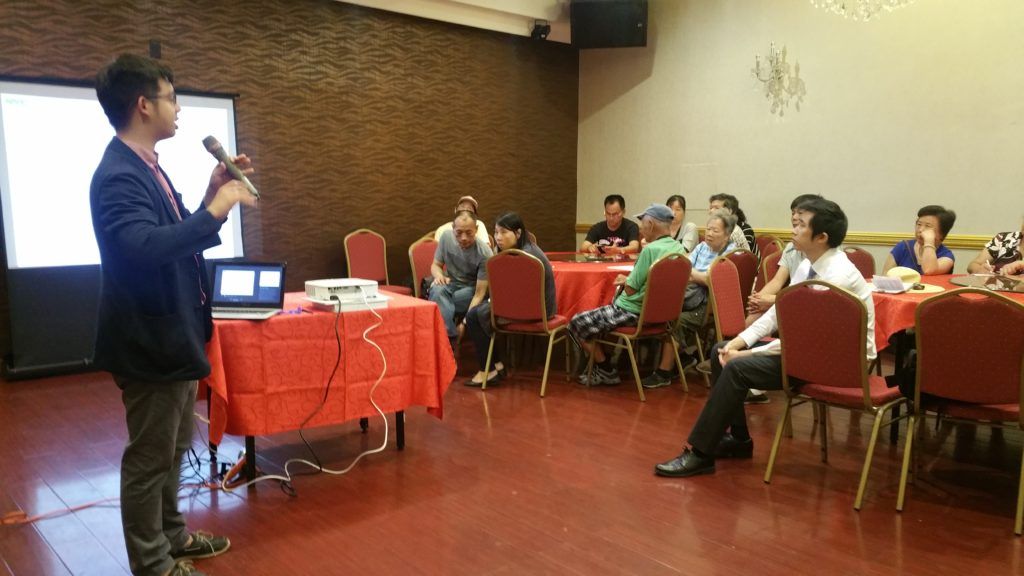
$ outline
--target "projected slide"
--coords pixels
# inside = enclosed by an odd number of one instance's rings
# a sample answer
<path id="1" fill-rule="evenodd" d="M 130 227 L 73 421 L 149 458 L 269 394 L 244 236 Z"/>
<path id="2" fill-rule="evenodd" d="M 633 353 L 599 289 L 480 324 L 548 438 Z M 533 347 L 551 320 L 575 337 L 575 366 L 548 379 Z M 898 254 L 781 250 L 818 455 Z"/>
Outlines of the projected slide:
<path id="1" fill-rule="evenodd" d="M 0 185 L 8 268 L 26 268 L 99 264 L 99 256 L 92 228 L 89 200 L 89 187 L 92 175 L 107 144 L 114 134 L 91 88 L 0 81 Z M 188 209 L 194 211 L 202 201 L 215 161 L 203 147 L 202 139 L 211 134 L 221 141 L 230 154 L 235 154 L 235 140 L 233 101 L 229 98 L 198 97 L 179 94 L 180 110 L 176 137 L 157 143 L 160 164 L 168 174 Z M 223 244 L 205 251 L 206 258 L 242 257 L 240 210 L 236 205 L 220 234 Z"/>

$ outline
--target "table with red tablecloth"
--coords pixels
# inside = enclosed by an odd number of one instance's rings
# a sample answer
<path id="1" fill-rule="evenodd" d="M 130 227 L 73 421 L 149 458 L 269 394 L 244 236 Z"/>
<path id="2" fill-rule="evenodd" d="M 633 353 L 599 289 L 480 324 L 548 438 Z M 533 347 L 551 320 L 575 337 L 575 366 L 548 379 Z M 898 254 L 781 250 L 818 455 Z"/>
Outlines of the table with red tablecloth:
<path id="1" fill-rule="evenodd" d="M 880 351 L 888 345 L 891 336 L 914 327 L 917 306 L 926 299 L 948 291 L 964 287 L 951 283 L 951 279 L 959 275 L 922 276 L 921 283 L 943 287 L 944 292 L 920 293 L 911 292 L 896 294 L 890 294 L 875 292 L 873 298 L 875 309 L 875 338 L 876 346 Z M 1005 292 L 998 293 L 1024 303 L 1024 294 Z"/>
<path id="2" fill-rule="evenodd" d="M 615 262 L 576 262 L 552 260 L 551 264 L 555 281 L 558 314 L 571 319 L 576 313 L 611 304 L 616 290 L 613 280 L 619 274 L 628 275 L 630 271 L 613 268 L 633 265 L 631 261 Z"/>
<path id="3" fill-rule="evenodd" d="M 319 406 L 338 357 L 335 324 L 341 337 L 342 353 L 325 405 L 305 426 L 323 426 L 376 415 L 368 393 L 381 372 L 382 360 L 378 351 L 363 339 L 363 331 L 378 321 L 370 310 L 337 313 L 313 309 L 302 293 L 288 293 L 285 298 L 285 311 L 265 321 L 216 320 L 212 339 L 207 347 L 212 369 L 210 376 L 203 381 L 210 389 L 210 442 L 218 445 L 224 433 L 250 437 L 294 430 Z M 399 413 L 411 406 L 425 406 L 430 414 L 442 418 L 443 396 L 455 374 L 455 363 L 439 310 L 433 302 L 381 291 L 391 297 L 388 307 L 377 310 L 384 322 L 367 336 L 382 348 L 388 371 L 372 397 L 384 413 Z"/>

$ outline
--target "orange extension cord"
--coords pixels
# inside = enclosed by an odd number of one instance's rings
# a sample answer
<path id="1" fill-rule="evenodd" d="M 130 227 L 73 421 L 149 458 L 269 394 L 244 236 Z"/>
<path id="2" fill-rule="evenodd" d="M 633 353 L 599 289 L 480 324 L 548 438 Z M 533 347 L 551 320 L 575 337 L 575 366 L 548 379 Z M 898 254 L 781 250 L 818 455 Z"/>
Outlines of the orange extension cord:
<path id="1" fill-rule="evenodd" d="M 58 510 L 32 516 L 23 511 L 17 511 L 9 512 L 0 517 L 0 526 L 14 526 L 30 524 L 38 521 L 57 517 L 76 512 L 95 506 L 120 502 L 120 498 L 114 497 L 94 501 Z M 224 485 L 229 489 L 244 483 L 244 478 L 239 477 L 245 462 L 243 457 L 231 467 L 225 476 Z M 199 483 L 181 484 L 181 488 L 206 488 L 212 491 L 222 489 L 222 483 L 214 481 Z M 179 498 L 186 498 L 190 495 L 183 495 Z"/>

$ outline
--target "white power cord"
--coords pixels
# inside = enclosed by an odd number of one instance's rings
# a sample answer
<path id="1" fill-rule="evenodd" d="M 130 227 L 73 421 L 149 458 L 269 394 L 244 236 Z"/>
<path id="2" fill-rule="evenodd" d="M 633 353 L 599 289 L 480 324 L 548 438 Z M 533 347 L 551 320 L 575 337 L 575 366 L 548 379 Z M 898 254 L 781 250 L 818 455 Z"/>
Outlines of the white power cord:
<path id="1" fill-rule="evenodd" d="M 386 374 L 387 368 L 386 356 L 378 344 L 367 336 L 371 332 L 383 324 L 383 317 L 373 309 L 367 300 L 365 290 L 360 286 L 360 291 L 365 307 L 379 320 L 374 324 L 370 326 L 363 332 L 362 337 L 364 341 L 375 348 L 380 355 L 383 364 L 381 372 L 369 391 L 369 399 L 372 405 L 382 419 L 384 426 L 384 437 L 382 443 L 379 447 L 367 450 L 359 454 L 346 468 L 339 470 L 330 469 L 304 459 L 296 458 L 287 460 L 284 465 L 284 475 L 263 475 L 244 483 L 231 487 L 227 485 L 227 477 L 221 480 L 221 489 L 230 493 L 239 488 L 243 488 L 265 480 L 277 480 L 290 483 L 293 479 L 289 469 L 293 463 L 306 465 L 322 472 L 333 475 L 340 475 L 348 473 L 361 459 L 368 455 L 381 452 L 386 449 L 389 433 L 389 425 L 385 414 L 376 403 L 373 397 L 374 392 Z M 335 322 L 339 322 L 341 311 L 341 304 L 338 300 L 338 312 Z"/>

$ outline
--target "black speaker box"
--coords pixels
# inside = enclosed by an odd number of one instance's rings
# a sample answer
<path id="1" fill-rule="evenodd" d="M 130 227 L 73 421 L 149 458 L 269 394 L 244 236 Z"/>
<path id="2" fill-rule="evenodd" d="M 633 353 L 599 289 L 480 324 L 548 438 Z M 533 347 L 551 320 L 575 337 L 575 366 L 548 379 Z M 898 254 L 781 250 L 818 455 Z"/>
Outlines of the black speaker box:
<path id="1" fill-rule="evenodd" d="M 647 17 L 648 13 L 647 0 L 572 0 L 570 7 L 571 35 L 571 44 L 578 49 L 647 46 Z"/>

